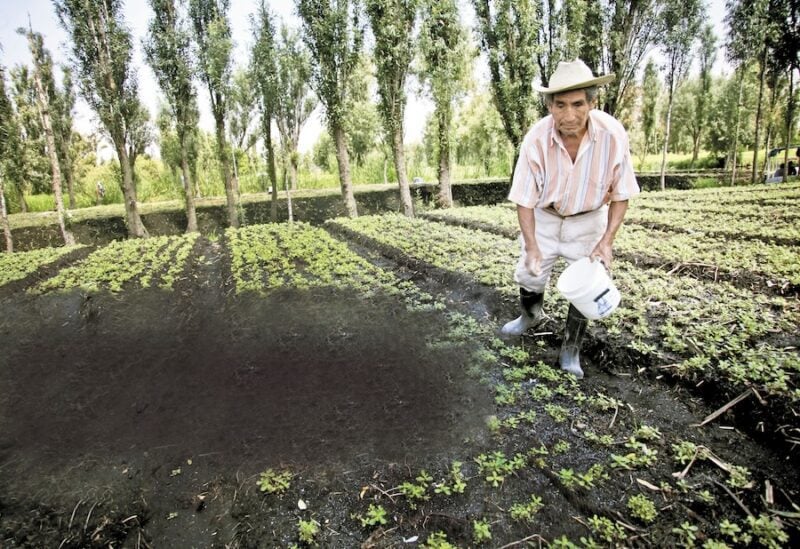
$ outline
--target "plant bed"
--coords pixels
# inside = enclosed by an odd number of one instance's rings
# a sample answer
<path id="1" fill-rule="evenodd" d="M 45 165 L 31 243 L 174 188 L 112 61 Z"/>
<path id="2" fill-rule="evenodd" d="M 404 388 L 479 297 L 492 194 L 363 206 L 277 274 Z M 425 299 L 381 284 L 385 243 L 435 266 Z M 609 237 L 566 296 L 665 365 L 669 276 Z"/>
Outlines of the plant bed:
<path id="1" fill-rule="evenodd" d="M 607 322 L 594 324 L 582 358 L 588 377 L 579 382 L 555 368 L 565 302 L 549 291 L 546 308 L 555 317 L 516 342 L 496 338 L 501 318 L 515 314 L 516 288 L 510 278 L 519 245 L 511 238 L 397 215 L 330 222 L 324 229 L 301 223 L 249 226 L 211 239 L 184 237 L 107 246 L 55 273 L 52 279 L 4 297 L 0 331 L 11 343 L 0 362 L 0 437 L 0 533 L 5 547 L 106 545 L 244 547 L 271 546 L 379 547 L 416 546 L 498 547 L 549 544 L 557 546 L 674 546 L 707 543 L 785 545 L 797 542 L 798 469 L 777 450 L 730 427 L 729 416 L 696 428 L 715 408 L 684 390 L 635 373 L 660 361 L 665 312 L 649 301 L 644 311 L 631 304 Z M 741 290 L 650 272 L 620 260 L 620 284 L 628 293 L 648 275 L 652 285 L 680 282 L 662 297 L 677 321 L 694 321 L 701 337 L 713 335 L 713 324 L 691 316 L 691 299 L 722 300 L 741 295 Z M 755 305 L 729 318 L 753 318 L 756 325 L 724 344 L 762 342 L 797 318 L 788 304 L 763 295 Z"/>
<path id="2" fill-rule="evenodd" d="M 756 415 L 743 417 L 740 425 L 751 431 L 767 431 L 771 437 L 780 430 L 790 442 L 797 438 L 798 425 L 793 411 L 798 397 L 795 381 L 799 364 L 796 350 L 799 342 L 791 327 L 798 323 L 797 303 L 742 291 L 723 283 L 708 284 L 685 277 L 660 271 L 643 271 L 636 265 L 618 258 L 614 265 L 618 284 L 626 298 L 620 312 L 602 327 L 614 347 L 628 348 L 646 360 L 637 367 L 646 366 L 657 375 L 675 375 L 701 387 L 713 405 L 721 406 L 752 385 L 761 404 Z M 487 265 L 506 264 L 507 273 L 512 269 L 513 260 L 503 259 L 512 254 L 515 244 L 486 234 L 473 238 L 484 247 L 465 253 L 468 231 L 457 227 L 444 228 L 440 225 L 398 218 L 367 218 L 337 223 L 359 229 L 359 233 L 377 241 L 379 246 L 395 245 L 400 248 L 390 254 L 407 254 L 419 261 L 430 261 L 458 272 L 473 272 L 477 280 L 489 285 L 498 279 L 499 273 L 474 264 L 473 254 L 483 255 Z M 440 214 L 449 219 L 460 216 L 477 217 L 482 221 L 497 215 L 497 211 L 478 208 Z M 507 217 L 512 213 L 503 208 L 499 213 Z M 510 294 L 505 283 L 498 285 Z M 548 304 L 554 303 L 549 292 Z M 505 225 L 496 232 L 503 233 Z"/>

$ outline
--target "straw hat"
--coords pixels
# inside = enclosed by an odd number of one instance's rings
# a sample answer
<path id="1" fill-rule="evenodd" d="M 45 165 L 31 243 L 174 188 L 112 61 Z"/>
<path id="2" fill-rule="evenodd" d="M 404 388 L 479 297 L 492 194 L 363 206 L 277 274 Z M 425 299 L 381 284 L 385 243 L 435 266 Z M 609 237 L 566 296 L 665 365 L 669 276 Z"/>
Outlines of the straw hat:
<path id="1" fill-rule="evenodd" d="M 560 62 L 549 80 L 550 87 L 545 87 L 533 84 L 534 90 L 541 93 L 552 94 L 606 84 L 615 78 L 615 74 L 611 73 L 603 76 L 595 77 L 589 67 L 581 60 L 576 58 L 573 62 Z"/>

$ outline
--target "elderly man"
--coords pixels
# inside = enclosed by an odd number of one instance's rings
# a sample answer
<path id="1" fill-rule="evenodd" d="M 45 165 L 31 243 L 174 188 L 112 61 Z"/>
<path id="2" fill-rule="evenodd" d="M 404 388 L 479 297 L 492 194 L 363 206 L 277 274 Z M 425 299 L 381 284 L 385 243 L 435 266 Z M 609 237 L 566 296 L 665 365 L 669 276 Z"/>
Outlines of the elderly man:
<path id="1" fill-rule="evenodd" d="M 542 94 L 550 114 L 536 123 L 524 137 L 508 198 L 516 204 L 520 230 L 521 253 L 514 277 L 520 288 L 521 316 L 505 324 L 501 330 L 504 335 L 520 335 L 541 320 L 545 289 L 556 260 L 562 256 L 569 263 L 586 256 L 599 259 L 610 269 L 612 260 L 612 243 L 625 215 L 629 198 L 640 192 L 634 175 L 627 133 L 620 123 L 608 114 L 594 109 L 598 86 L 610 82 L 614 74 L 596 77 L 580 59 L 570 62 L 561 62 L 549 80 L 549 87 L 533 86 Z M 579 354 L 587 319 L 570 304 L 559 361 L 561 368 L 579 378 L 583 377 Z"/>

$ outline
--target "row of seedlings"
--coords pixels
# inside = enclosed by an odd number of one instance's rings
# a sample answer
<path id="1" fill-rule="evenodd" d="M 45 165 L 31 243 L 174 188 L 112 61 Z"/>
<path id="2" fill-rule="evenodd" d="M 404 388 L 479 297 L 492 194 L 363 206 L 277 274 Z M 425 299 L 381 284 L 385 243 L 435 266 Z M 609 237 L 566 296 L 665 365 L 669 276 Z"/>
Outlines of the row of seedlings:
<path id="1" fill-rule="evenodd" d="M 755 488 L 750 471 L 711 451 L 709 442 L 694 443 L 673 435 L 662 435 L 658 426 L 645 425 L 638 413 L 599 389 L 586 395 L 574 381 L 539 361 L 545 343 L 539 340 L 530 348 L 500 348 L 505 363 L 504 380 L 496 386 L 496 400 L 502 411 L 490 426 L 514 449 L 483 453 L 477 459 L 483 479 L 498 488 L 511 473 L 520 475 L 526 464 L 539 468 L 565 493 L 582 502 L 583 521 L 593 535 L 582 540 L 587 546 L 629 544 L 640 538 L 657 543 L 686 543 L 701 536 L 721 544 L 738 542 L 732 531 L 752 537 L 766 523 L 774 532 L 764 539 L 785 540 L 782 523 L 767 509 L 750 518 L 742 518 L 727 494 Z M 378 245 L 398 250 L 428 264 L 483 276 L 483 271 L 476 265 L 473 253 L 484 254 L 480 264 L 490 272 L 500 264 L 507 278 L 516 256 L 514 243 L 487 233 L 478 235 L 468 229 L 396 216 L 383 216 L 334 221 L 333 225 L 361 235 Z M 728 529 L 685 521 L 686 509 L 701 505 L 727 517 Z M 693 446 L 704 465 L 696 478 L 675 470 Z M 614 520 L 614 510 L 624 505 L 628 514 L 624 519 Z M 525 514 L 520 507 L 515 507 L 519 517 Z M 491 283 L 492 276 L 483 277 L 484 283 Z M 641 482 L 630 483 L 633 474 Z M 612 509 L 602 503 L 613 501 Z M 500 248 L 505 259 L 497 258 Z M 534 497 L 530 509 L 537 507 Z M 488 240 L 488 250 L 481 247 Z"/>
<path id="2" fill-rule="evenodd" d="M 114 293 L 120 292 L 124 289 L 155 287 L 171 289 L 185 268 L 187 260 L 198 237 L 196 233 L 178 236 L 161 236 L 142 239 L 115 241 L 93 252 L 83 260 L 73 266 L 60 270 L 57 275 L 33 287 L 30 291 L 37 294 L 55 291 L 77 288 L 87 291 L 108 291 Z"/>
<path id="3" fill-rule="evenodd" d="M 628 260 L 662 268 L 668 271 L 684 266 L 705 269 L 713 280 L 721 275 L 725 278 L 734 278 L 738 275 L 755 275 L 767 284 L 782 288 L 789 284 L 800 285 L 800 248 L 746 240 L 732 240 L 717 236 L 692 234 L 666 230 L 649 229 L 633 224 L 627 224 L 618 232 L 615 242 L 615 252 Z M 516 213 L 506 206 L 473 206 L 465 208 L 434 211 L 424 214 L 426 218 L 485 230 L 512 237 L 519 233 Z"/>
<path id="4" fill-rule="evenodd" d="M 791 338 L 800 319 L 800 311 L 796 300 L 740 289 L 726 283 L 709 283 L 655 269 L 642 269 L 628 261 L 617 259 L 614 264 L 615 282 L 626 297 L 617 313 L 603 323 L 604 331 L 613 341 L 652 357 L 652 361 L 695 383 L 705 380 L 721 383 L 736 394 L 751 387 L 761 394 L 778 398 L 780 407 L 787 411 L 800 400 L 800 391 L 796 383 L 800 362 L 796 349 L 785 349 L 786 336 Z M 713 262 L 707 251 L 713 248 L 715 256 L 725 256 L 724 241 L 717 248 L 698 237 L 694 255 L 676 258 L 674 254 L 679 248 L 690 255 L 689 241 L 683 246 L 669 234 L 665 240 L 654 238 L 646 231 L 624 227 L 615 243 L 625 254 L 645 249 L 669 262 L 690 258 L 698 262 Z M 474 219 L 484 227 L 495 222 L 498 233 L 507 234 L 515 222 L 514 212 L 504 207 L 471 207 L 433 214 L 442 220 L 464 224 Z M 730 246 L 731 254 L 740 253 L 739 260 L 758 258 L 758 250 L 773 254 L 771 263 L 778 271 L 781 258 L 797 258 L 796 252 L 790 248 L 758 246 L 743 244 Z M 785 266 L 788 277 L 797 278 L 797 264 Z"/>
<path id="5" fill-rule="evenodd" d="M 65 255 L 81 248 L 83 246 L 73 246 L 69 247 L 50 247 L 21 252 L 0 254 L 0 286 L 19 280 L 23 279 L 40 268 L 56 261 Z"/>

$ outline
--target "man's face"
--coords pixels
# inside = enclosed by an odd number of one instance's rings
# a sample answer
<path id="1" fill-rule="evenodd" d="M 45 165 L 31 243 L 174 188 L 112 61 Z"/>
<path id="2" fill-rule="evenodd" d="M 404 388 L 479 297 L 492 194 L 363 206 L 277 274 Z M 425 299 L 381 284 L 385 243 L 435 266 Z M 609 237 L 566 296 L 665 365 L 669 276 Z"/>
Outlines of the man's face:
<path id="1" fill-rule="evenodd" d="M 594 102 L 588 102 L 586 96 L 586 91 L 581 89 L 555 94 L 552 103 L 548 108 L 554 119 L 555 127 L 562 137 L 578 137 L 582 135 L 588 124 L 589 111 L 594 107 Z"/>

